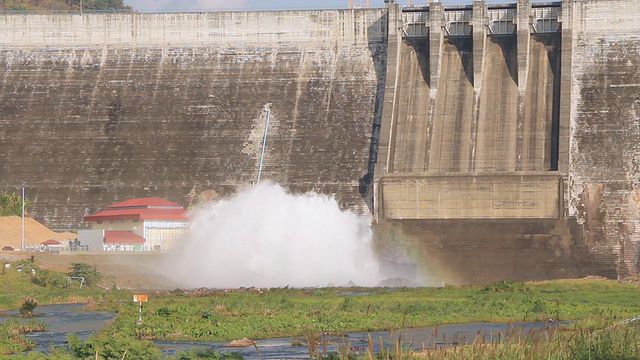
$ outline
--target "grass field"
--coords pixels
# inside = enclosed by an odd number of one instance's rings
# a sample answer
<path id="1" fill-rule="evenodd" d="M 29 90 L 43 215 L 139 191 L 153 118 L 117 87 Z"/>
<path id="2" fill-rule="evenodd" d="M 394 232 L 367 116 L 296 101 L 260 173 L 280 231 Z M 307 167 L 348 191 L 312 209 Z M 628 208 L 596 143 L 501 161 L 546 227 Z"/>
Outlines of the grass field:
<path id="1" fill-rule="evenodd" d="M 253 339 L 288 336 L 300 336 L 310 331 L 334 332 L 355 331 L 375 331 L 432 325 L 481 321 L 500 322 L 518 321 L 579 320 L 594 328 L 608 322 L 625 319 L 640 314 L 640 284 L 622 284 L 609 280 L 561 280 L 526 284 L 505 282 L 484 286 L 429 288 L 386 288 L 250 289 L 230 292 L 214 291 L 197 295 L 187 295 L 179 291 L 151 294 L 149 302 L 145 306 L 146 320 L 139 329 L 147 339 L 229 340 L 246 337 Z M 130 327 L 138 309 L 135 303 L 122 304 L 119 318 L 105 331 L 117 332 Z"/>
<path id="2" fill-rule="evenodd" d="M 526 349 L 549 347 L 552 340 L 560 347 L 570 346 L 568 341 L 588 340 L 607 335 L 610 349 L 615 350 L 619 340 L 638 348 L 637 340 L 629 342 L 629 336 L 638 335 L 638 326 L 626 327 L 623 332 L 610 326 L 640 314 L 640 283 L 597 279 L 582 279 L 521 283 L 505 281 L 484 286 L 425 288 L 320 288 L 299 289 L 287 288 L 182 291 L 178 289 L 167 291 L 141 291 L 149 295 L 149 300 L 144 306 L 144 323 L 137 325 L 138 305 L 132 301 L 133 291 L 99 286 L 86 286 L 81 289 L 76 283 L 69 283 L 65 273 L 39 268 L 37 264 L 22 261 L 23 265 L 35 266 L 35 271 L 16 271 L 17 263 L 8 268 L 3 266 L 0 275 L 0 309 L 17 309 L 27 296 L 36 299 L 39 304 L 73 302 L 86 302 L 97 308 L 118 311 L 118 317 L 97 336 L 110 341 L 117 339 L 216 341 L 246 338 L 255 340 L 274 337 L 308 338 L 321 332 L 380 331 L 433 325 L 481 321 L 502 322 L 573 320 L 572 328 L 534 343 L 522 340 L 498 344 L 483 344 L 443 350 L 432 349 L 420 354 L 411 352 L 411 356 L 446 357 L 442 351 L 459 351 L 458 358 L 477 358 L 473 353 L 486 352 L 497 358 L 497 353 L 524 354 Z M 402 353 L 402 346 L 391 350 L 397 355 Z M 633 349 L 623 348 L 623 353 L 633 353 Z M 585 344 L 571 344 L 574 350 Z"/>

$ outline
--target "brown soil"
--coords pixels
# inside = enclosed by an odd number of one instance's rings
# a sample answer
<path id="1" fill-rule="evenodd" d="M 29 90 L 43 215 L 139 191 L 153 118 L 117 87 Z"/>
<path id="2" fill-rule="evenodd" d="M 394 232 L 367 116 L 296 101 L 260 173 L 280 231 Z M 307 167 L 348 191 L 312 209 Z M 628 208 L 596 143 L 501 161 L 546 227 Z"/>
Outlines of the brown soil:
<path id="1" fill-rule="evenodd" d="M 62 242 L 75 239 L 77 234 L 69 232 L 56 232 L 48 228 L 42 224 L 31 218 L 25 217 L 24 235 L 25 241 L 25 246 L 32 245 L 37 245 L 49 239 L 54 239 Z M 20 249 L 22 238 L 22 219 L 18 216 L 0 216 L 0 249 L 6 246 L 10 246 L 16 249 Z"/>

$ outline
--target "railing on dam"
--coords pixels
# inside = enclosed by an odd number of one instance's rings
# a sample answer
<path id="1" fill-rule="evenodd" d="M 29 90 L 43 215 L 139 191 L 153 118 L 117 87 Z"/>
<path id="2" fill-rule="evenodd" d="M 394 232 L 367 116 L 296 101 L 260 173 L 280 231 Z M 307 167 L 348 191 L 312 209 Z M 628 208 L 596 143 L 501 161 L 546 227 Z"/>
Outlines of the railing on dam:
<path id="1" fill-rule="evenodd" d="M 404 11 L 402 15 L 403 31 L 403 36 L 411 38 L 422 38 L 428 36 L 428 21 L 429 15 L 428 8 L 419 8 L 418 11 Z"/>
<path id="2" fill-rule="evenodd" d="M 553 33 L 558 32 L 560 28 L 561 8 L 560 6 L 546 6 L 544 7 L 533 7 L 532 10 L 532 25 L 531 23 L 532 32 L 540 34 L 547 33 Z"/>
<path id="3" fill-rule="evenodd" d="M 488 20 L 487 29 L 489 35 L 507 35 L 515 33 L 516 29 L 516 24 L 517 10 L 515 6 L 507 8 L 502 7 L 498 8 L 491 8 L 487 9 L 487 16 Z"/>
<path id="4" fill-rule="evenodd" d="M 445 24 L 444 28 L 445 32 L 445 36 L 453 37 L 460 36 L 469 36 L 471 33 L 471 26 L 470 22 L 472 18 L 472 9 L 445 9 Z"/>
<path id="5" fill-rule="evenodd" d="M 430 24 L 440 24 L 445 37 L 463 37 L 470 36 L 474 25 L 474 8 L 470 6 L 453 6 L 445 7 L 440 12 L 431 10 L 429 6 L 421 6 L 402 9 L 402 30 L 404 38 L 428 38 Z M 518 27 L 518 9 L 515 3 L 506 5 L 489 5 L 481 12 L 485 18 L 475 23 L 486 27 L 486 35 L 514 35 Z M 561 2 L 541 3 L 532 4 L 527 19 L 529 29 L 532 34 L 540 34 L 555 33 L 560 31 L 561 15 Z"/>

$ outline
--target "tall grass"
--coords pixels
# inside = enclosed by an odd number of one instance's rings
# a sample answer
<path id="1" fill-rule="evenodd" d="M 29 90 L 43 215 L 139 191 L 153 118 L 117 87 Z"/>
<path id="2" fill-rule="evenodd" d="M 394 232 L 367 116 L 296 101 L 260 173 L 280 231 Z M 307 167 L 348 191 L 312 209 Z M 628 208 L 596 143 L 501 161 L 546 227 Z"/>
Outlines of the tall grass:
<path id="1" fill-rule="evenodd" d="M 459 334 L 452 334 L 449 338 L 439 333 L 439 326 L 434 326 L 429 340 L 419 350 L 414 344 L 406 343 L 399 335 L 393 343 L 386 343 L 382 338 L 374 339 L 369 335 L 367 343 L 363 346 L 353 346 L 348 337 L 331 340 L 338 345 L 333 347 L 334 351 L 327 353 L 326 342 L 319 338 L 307 337 L 310 359 L 371 360 L 403 360 L 407 359 L 450 360 L 487 360 L 491 359 L 530 360 L 623 360 L 640 359 L 640 315 L 620 321 L 619 317 L 610 312 L 602 312 L 596 316 L 568 325 L 551 325 L 525 330 L 523 325 L 508 326 L 506 332 L 479 333 L 471 340 Z M 394 330 L 390 330 L 389 338 L 393 337 Z M 316 344 L 323 344 L 322 349 Z"/>
<path id="2" fill-rule="evenodd" d="M 434 360 L 447 359 L 461 360 L 472 359 L 476 360 L 493 359 L 536 360 L 623 360 L 640 359 L 640 325 L 634 321 L 617 323 L 595 331 L 590 324 L 583 324 L 577 323 L 570 328 L 558 327 L 533 330 L 527 334 L 517 331 L 503 336 L 496 340 L 487 341 L 486 337 L 480 335 L 470 344 L 438 348 L 427 349 L 413 354 L 413 358 Z"/>

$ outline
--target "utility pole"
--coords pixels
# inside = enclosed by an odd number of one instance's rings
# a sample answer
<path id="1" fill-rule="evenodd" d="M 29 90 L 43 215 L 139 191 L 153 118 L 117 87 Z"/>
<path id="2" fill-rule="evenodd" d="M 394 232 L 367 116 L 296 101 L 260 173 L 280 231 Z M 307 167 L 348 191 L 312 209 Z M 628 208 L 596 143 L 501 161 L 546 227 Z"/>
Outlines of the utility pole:
<path id="1" fill-rule="evenodd" d="M 23 184 L 22 188 L 21 201 L 21 250 L 25 250 L 25 188 Z"/>

